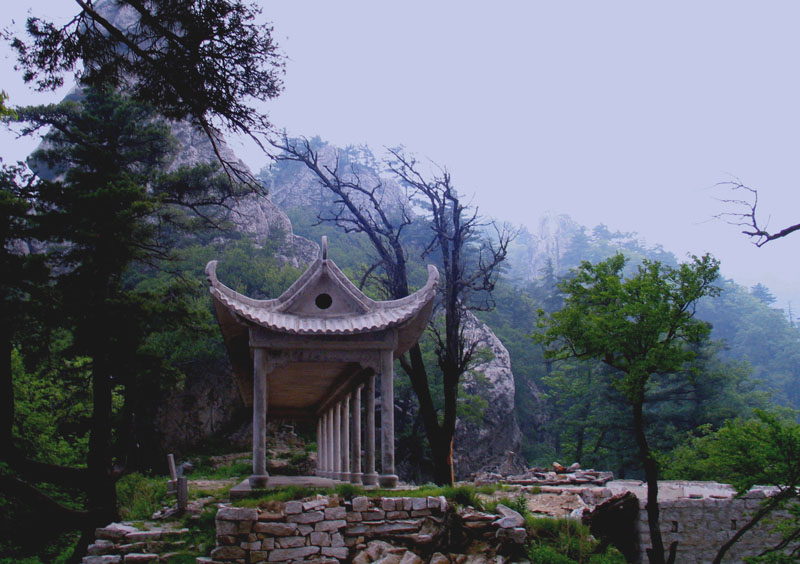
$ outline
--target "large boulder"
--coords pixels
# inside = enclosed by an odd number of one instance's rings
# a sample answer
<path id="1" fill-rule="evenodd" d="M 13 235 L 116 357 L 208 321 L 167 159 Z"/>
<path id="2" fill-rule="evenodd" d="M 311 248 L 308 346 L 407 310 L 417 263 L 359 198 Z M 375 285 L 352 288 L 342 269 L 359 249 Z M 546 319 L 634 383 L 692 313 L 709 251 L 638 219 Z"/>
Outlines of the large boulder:
<path id="1" fill-rule="evenodd" d="M 468 312 L 465 333 L 466 340 L 477 344 L 477 363 L 462 378 L 462 390 L 468 394 L 479 396 L 486 402 L 484 411 L 479 418 L 472 417 L 460 418 L 457 423 L 455 442 L 455 473 L 457 479 L 464 479 L 477 472 L 503 470 L 514 469 L 520 459 L 515 454 L 520 452 L 522 434 L 514 411 L 516 390 L 509 353 L 490 328 Z"/>

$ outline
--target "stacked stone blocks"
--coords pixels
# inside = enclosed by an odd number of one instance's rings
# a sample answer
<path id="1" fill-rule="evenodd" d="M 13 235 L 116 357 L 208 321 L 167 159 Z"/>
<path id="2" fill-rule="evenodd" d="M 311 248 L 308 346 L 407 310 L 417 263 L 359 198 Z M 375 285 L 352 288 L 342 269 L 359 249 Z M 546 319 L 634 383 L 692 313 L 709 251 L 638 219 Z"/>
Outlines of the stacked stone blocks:
<path id="1" fill-rule="evenodd" d="M 220 507 L 216 518 L 217 546 L 205 563 L 324 562 L 332 564 L 351 560 L 358 548 L 371 540 L 380 539 L 399 544 L 423 548 L 432 543 L 445 526 L 448 503 L 444 497 L 397 497 L 371 498 L 361 496 L 342 503 L 337 497 L 320 497 L 307 501 L 290 501 L 275 510 L 232 507 Z M 465 530 L 477 537 L 496 538 L 501 542 L 525 543 L 525 530 L 518 523 L 506 517 L 483 513 L 468 509 L 461 517 Z"/>
<path id="2" fill-rule="evenodd" d="M 689 564 L 702 564 L 712 561 L 720 547 L 731 538 L 738 529 L 743 526 L 760 507 L 766 496 L 765 491 L 756 489 L 749 492 L 742 498 L 716 497 L 668 499 L 660 502 L 660 522 L 664 546 L 668 548 L 673 541 L 678 541 L 677 562 Z M 766 519 L 739 539 L 726 554 L 723 563 L 742 563 L 745 557 L 758 555 L 767 547 L 777 545 L 781 538 L 774 527 L 775 521 L 790 518 L 787 511 L 773 513 L 770 519 Z M 642 561 L 646 562 L 645 548 L 650 546 L 650 540 L 646 509 L 643 505 L 640 511 L 638 527 L 640 547 L 642 547 Z"/>

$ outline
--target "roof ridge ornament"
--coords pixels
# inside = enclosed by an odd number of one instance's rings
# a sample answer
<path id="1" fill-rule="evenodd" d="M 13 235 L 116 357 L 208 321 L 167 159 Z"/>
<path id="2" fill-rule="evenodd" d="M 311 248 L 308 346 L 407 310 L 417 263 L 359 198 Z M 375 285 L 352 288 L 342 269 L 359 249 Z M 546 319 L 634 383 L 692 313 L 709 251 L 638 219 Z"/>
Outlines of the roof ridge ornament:
<path id="1" fill-rule="evenodd" d="M 325 261 L 327 260 L 327 236 L 323 234 L 321 241 L 322 256 L 322 260 Z"/>

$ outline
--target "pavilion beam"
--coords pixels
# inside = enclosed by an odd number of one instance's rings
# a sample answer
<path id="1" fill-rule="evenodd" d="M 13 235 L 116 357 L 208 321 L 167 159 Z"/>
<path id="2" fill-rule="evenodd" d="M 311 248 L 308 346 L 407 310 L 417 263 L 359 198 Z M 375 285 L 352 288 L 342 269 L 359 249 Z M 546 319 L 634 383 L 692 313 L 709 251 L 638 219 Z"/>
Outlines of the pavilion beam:
<path id="1" fill-rule="evenodd" d="M 341 401 L 344 397 L 349 395 L 353 389 L 364 382 L 364 369 L 358 369 L 349 376 L 335 384 L 326 394 L 326 398 L 317 405 L 316 412 L 319 413 L 325 411 Z"/>
<path id="2" fill-rule="evenodd" d="M 268 409 L 267 420 L 286 420 L 286 419 L 307 421 L 315 419 L 315 412 L 308 409 L 298 408 L 282 408 L 273 406 L 272 408 Z"/>

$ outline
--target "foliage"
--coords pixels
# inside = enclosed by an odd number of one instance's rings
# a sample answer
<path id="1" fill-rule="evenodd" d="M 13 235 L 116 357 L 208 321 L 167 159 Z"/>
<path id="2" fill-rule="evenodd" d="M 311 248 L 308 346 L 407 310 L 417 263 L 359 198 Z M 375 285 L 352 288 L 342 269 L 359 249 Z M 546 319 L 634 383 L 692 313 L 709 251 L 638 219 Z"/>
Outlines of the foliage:
<path id="1" fill-rule="evenodd" d="M 639 459 L 644 468 L 648 489 L 647 508 L 652 550 L 649 556 L 652 564 L 663 564 L 665 559 L 659 524 L 658 495 L 658 466 L 648 441 L 643 407 L 648 391 L 652 392 L 651 377 L 687 370 L 690 375 L 694 372 L 689 364 L 698 356 L 694 347 L 711 332 L 706 324 L 694 318 L 696 302 L 705 295 L 715 295 L 719 291 L 712 285 L 718 274 L 718 262 L 707 255 L 674 268 L 644 259 L 634 275 L 625 279 L 623 270 L 627 261 L 623 254 L 595 264 L 585 262 L 568 278 L 559 285 L 565 296 L 563 309 L 549 314 L 541 313 L 539 321 L 540 332 L 535 335 L 535 339 L 551 348 L 547 353 L 552 359 L 591 358 L 600 360 L 614 370 L 612 385 L 621 392 L 632 409 L 633 434 L 638 450 Z"/>
<path id="2" fill-rule="evenodd" d="M 217 0 L 213 2 L 194 0 L 126 0 L 105 4 L 121 11 L 117 16 L 103 9 L 97 10 L 94 2 L 78 2 L 82 10 L 63 27 L 36 17 L 28 18 L 26 26 L 30 41 L 6 34 L 16 52 L 25 82 L 35 82 L 39 90 L 51 90 L 61 85 L 65 73 L 74 71 L 81 84 L 98 89 L 121 89 L 138 101 L 153 104 L 164 117 L 178 120 L 187 118 L 206 132 L 226 170 L 241 179 L 247 174 L 234 162 L 226 161 L 216 147 L 221 138 L 214 127 L 220 125 L 230 130 L 254 136 L 269 129 L 270 123 L 252 102 L 276 98 L 282 87 L 283 59 L 272 38 L 272 28 L 258 21 L 259 8 L 236 0 Z M 132 18 L 137 22 L 133 26 L 123 23 Z"/>
<path id="3" fill-rule="evenodd" d="M 722 359 L 745 361 L 752 367 L 754 378 L 759 381 L 759 389 L 772 393 L 773 402 L 800 410 L 800 328 L 793 326 L 781 310 L 771 307 L 770 294 L 757 286 L 750 292 L 728 280 L 722 283 L 720 296 L 712 300 L 703 300 L 698 307 L 698 315 L 713 325 L 712 337 L 724 342 L 726 349 L 719 352 Z"/>
<path id="4" fill-rule="evenodd" d="M 529 554 L 532 564 L 625 564 L 625 559 L 614 547 L 606 547 L 592 537 L 587 527 L 572 519 L 530 518 L 525 522 L 531 539 Z"/>
<path id="5" fill-rule="evenodd" d="M 800 424 L 783 416 L 758 410 L 752 418 L 739 418 L 731 420 L 718 430 L 690 438 L 685 445 L 673 452 L 668 462 L 669 475 L 707 480 L 710 476 L 733 483 L 739 495 L 743 495 L 757 484 L 777 486 L 777 492 L 763 502 L 760 508 L 734 535 L 731 539 L 720 547 L 715 562 L 720 562 L 726 551 L 743 535 L 763 519 L 767 519 L 776 510 L 788 508 L 792 516 L 780 524 L 784 540 L 775 547 L 766 547 L 761 558 L 752 559 L 753 562 L 780 562 L 783 557 L 777 554 L 787 548 L 792 551 L 793 562 L 798 559 L 800 548 L 796 541 L 800 535 Z"/>
<path id="6" fill-rule="evenodd" d="M 358 495 L 370 497 L 393 497 L 398 495 L 398 490 L 366 489 L 349 484 L 340 484 L 333 488 L 319 488 L 292 486 L 275 488 L 267 493 L 252 499 L 242 499 L 234 501 L 234 505 L 250 507 L 267 507 L 270 503 L 287 501 L 312 497 L 316 495 L 337 495 L 343 498 L 351 498 Z M 407 497 L 432 497 L 443 496 L 450 501 L 463 506 L 470 506 L 479 509 L 483 509 L 484 505 L 478 494 L 492 494 L 501 488 L 497 485 L 485 485 L 476 487 L 472 485 L 446 486 L 438 486 L 429 484 L 415 488 L 402 490 L 402 496 Z"/>
<path id="7" fill-rule="evenodd" d="M 124 476 L 116 482 L 118 511 L 121 518 L 127 520 L 143 520 L 150 519 L 154 513 L 163 507 L 167 494 L 166 478 L 158 476 L 150 477 L 137 473 L 132 473 Z"/>
<path id="8" fill-rule="evenodd" d="M 6 100 L 8 100 L 8 94 L 4 90 L 0 90 L 0 119 L 9 118 L 16 118 L 16 113 L 13 109 L 6 106 Z"/>
<path id="9" fill-rule="evenodd" d="M 215 506 L 205 506 L 199 517 L 191 517 L 187 516 L 184 520 L 184 527 L 189 528 L 188 539 L 188 546 L 192 549 L 183 552 L 180 556 L 184 556 L 186 564 L 195 563 L 198 555 L 203 556 L 209 556 L 211 552 L 216 546 L 216 533 L 215 520 L 217 509 Z M 182 561 L 176 558 L 174 562 L 178 563 Z M 170 558 L 170 562 L 174 561 Z"/>

